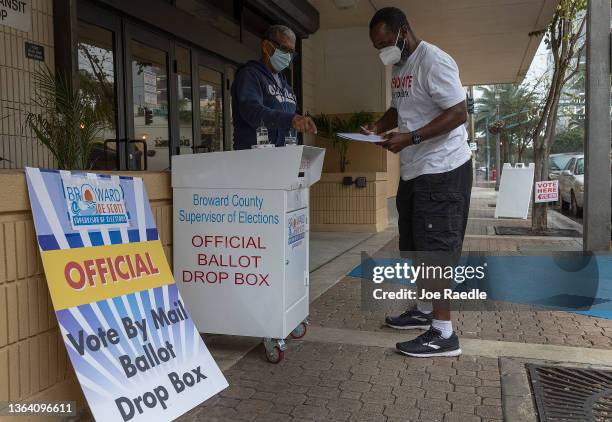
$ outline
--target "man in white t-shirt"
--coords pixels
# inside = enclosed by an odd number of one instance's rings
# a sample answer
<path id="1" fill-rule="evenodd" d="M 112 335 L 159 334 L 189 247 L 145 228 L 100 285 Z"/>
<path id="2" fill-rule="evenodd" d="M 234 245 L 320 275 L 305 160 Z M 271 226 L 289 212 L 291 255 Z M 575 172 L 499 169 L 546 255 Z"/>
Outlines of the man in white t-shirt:
<path id="1" fill-rule="evenodd" d="M 391 106 L 379 120 L 369 126 L 367 132 L 385 135 L 381 146 L 400 155 L 401 175 L 396 200 L 398 212 L 399 240 L 401 256 L 411 256 L 416 266 L 422 262 L 428 265 L 454 264 L 460 255 L 468 217 L 472 180 L 471 152 L 467 143 L 467 133 L 464 126 L 467 117 L 466 94 L 462 86 L 457 65 L 449 55 L 437 47 L 419 39 L 413 33 L 403 12 L 397 8 L 387 7 L 377 11 L 370 23 L 370 37 L 384 64 L 393 66 L 391 84 L 392 97 Z M 450 304 L 448 300 L 418 301 L 417 306 L 396 317 L 386 317 L 386 325 L 398 329 L 428 329 L 414 340 L 396 344 L 398 351 L 410 356 L 456 356 L 461 354 L 458 337 L 454 333 L 450 316 Z M 449 287 L 448 280 L 422 280 L 418 285 L 419 290 L 437 291 Z M 389 132 L 397 127 L 399 131 Z"/>

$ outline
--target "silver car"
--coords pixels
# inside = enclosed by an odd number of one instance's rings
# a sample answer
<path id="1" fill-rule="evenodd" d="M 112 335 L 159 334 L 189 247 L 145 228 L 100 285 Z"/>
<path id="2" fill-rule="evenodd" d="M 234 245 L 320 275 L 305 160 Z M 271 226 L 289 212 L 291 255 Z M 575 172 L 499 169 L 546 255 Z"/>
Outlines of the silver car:
<path id="1" fill-rule="evenodd" d="M 582 153 L 578 152 L 567 152 L 565 153 L 558 153 L 549 155 L 549 180 L 557 180 L 561 172 L 565 167 L 568 163 L 571 158 Z"/>
<path id="2" fill-rule="evenodd" d="M 563 210 L 570 210 L 574 216 L 581 217 L 583 209 L 584 187 L 584 155 L 580 154 L 572 157 L 559 175 L 559 192 L 561 204 Z"/>

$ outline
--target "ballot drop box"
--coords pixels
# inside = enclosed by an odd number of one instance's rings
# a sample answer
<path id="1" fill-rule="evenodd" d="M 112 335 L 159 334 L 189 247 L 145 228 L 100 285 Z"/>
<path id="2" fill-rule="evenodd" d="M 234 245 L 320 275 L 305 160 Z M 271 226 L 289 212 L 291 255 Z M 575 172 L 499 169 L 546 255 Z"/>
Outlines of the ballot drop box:
<path id="1" fill-rule="evenodd" d="M 200 332 L 257 337 L 263 337 L 268 359 L 272 362 L 281 361 L 286 347 L 284 339 L 290 336 L 298 338 L 305 334 L 309 308 L 309 187 L 320 179 L 325 149 L 306 146 L 283 147 L 184 155 L 177 155 L 172 158 L 173 214 L 173 256 L 174 272 L 181 293 Z"/>

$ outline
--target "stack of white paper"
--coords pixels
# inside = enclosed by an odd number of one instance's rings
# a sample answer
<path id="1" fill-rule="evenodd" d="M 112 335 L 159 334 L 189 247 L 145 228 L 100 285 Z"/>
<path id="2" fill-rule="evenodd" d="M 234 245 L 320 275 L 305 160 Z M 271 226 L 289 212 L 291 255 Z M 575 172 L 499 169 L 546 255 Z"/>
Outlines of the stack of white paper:
<path id="1" fill-rule="evenodd" d="M 370 134 L 372 135 L 366 135 L 359 133 L 338 133 L 337 136 L 341 138 L 350 140 L 355 141 L 375 143 L 382 142 L 385 140 L 378 135 Z"/>

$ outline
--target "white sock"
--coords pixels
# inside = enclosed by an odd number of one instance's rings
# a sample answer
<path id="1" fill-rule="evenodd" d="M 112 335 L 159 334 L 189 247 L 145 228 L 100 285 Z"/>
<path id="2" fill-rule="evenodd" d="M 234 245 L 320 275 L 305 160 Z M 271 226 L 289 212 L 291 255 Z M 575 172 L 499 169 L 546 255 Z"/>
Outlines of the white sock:
<path id="1" fill-rule="evenodd" d="M 449 320 L 449 321 L 433 319 L 432 322 L 432 327 L 440 331 L 441 335 L 444 339 L 448 339 L 452 335 L 453 331 L 452 321 Z"/>
<path id="2" fill-rule="evenodd" d="M 417 300 L 417 309 L 421 312 L 425 314 L 431 314 L 433 311 L 433 304 L 431 301 Z"/>

